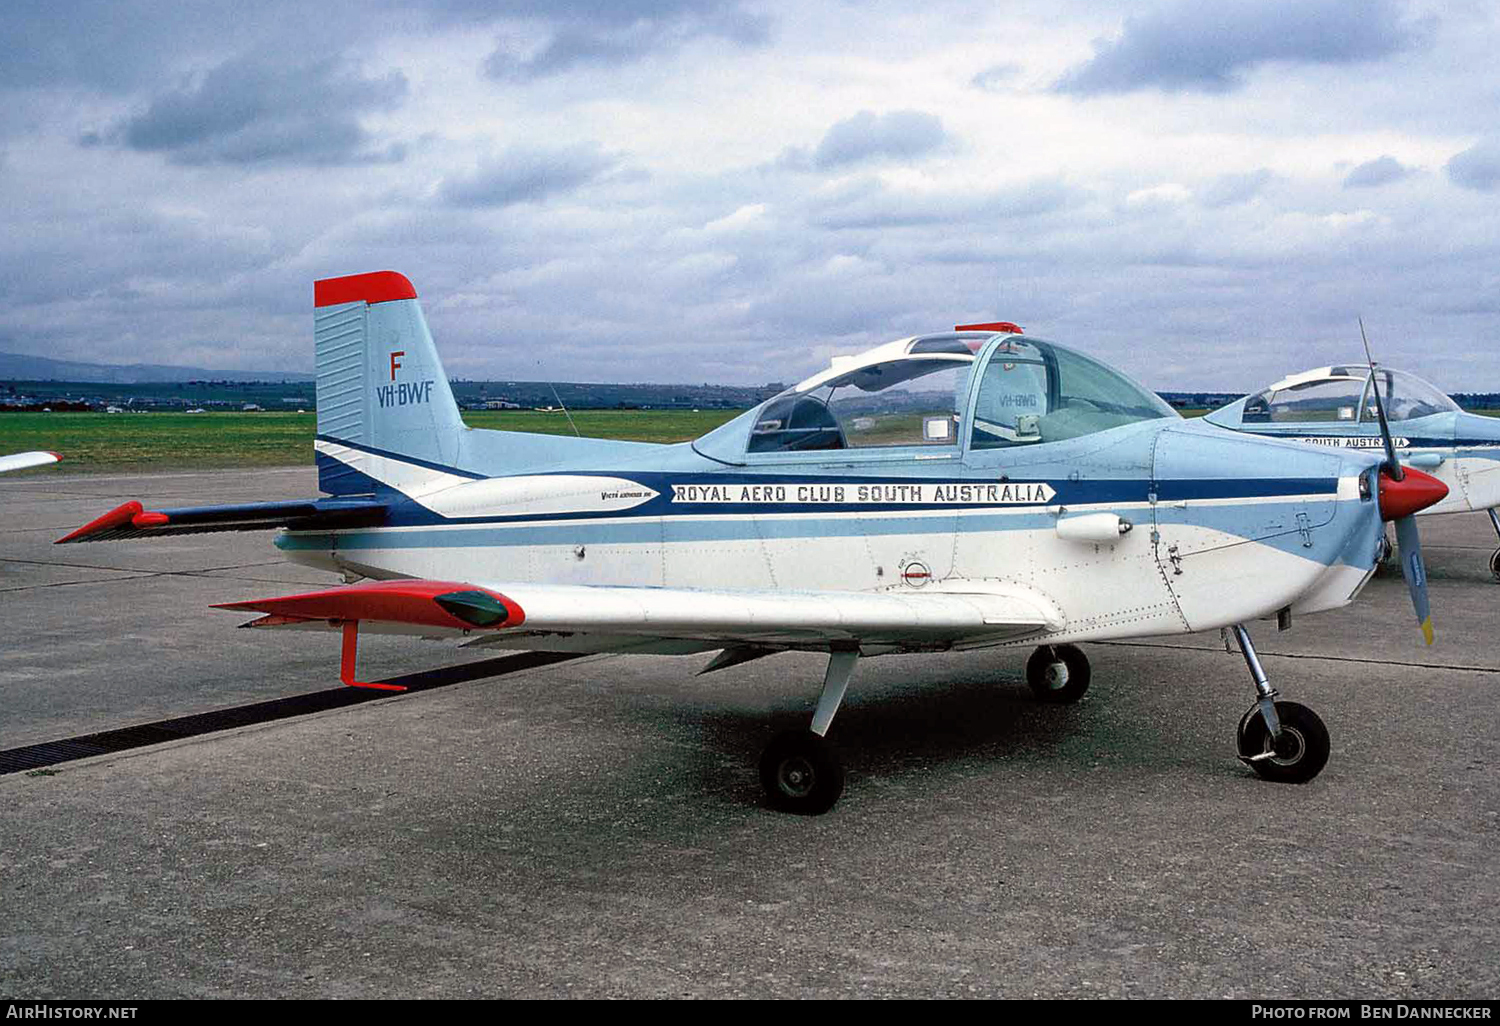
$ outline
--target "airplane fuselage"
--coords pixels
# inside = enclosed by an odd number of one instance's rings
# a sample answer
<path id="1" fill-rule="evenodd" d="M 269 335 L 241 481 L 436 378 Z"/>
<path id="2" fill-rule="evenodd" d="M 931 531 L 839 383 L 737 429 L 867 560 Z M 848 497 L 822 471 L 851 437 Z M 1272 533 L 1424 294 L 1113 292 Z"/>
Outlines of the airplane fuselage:
<path id="1" fill-rule="evenodd" d="M 1087 640 L 1204 630 L 1273 614 L 1283 608 L 1312 613 L 1351 601 L 1373 569 L 1382 526 L 1368 486 L 1378 459 L 1363 452 L 1321 452 L 1241 438 L 1192 422 L 1160 420 L 1138 423 L 1029 451 L 1022 449 L 909 454 L 881 450 L 750 454 L 736 466 L 705 456 L 690 445 L 649 447 L 638 457 L 606 468 L 488 478 L 449 470 L 422 483 L 419 467 L 385 527 L 283 535 L 276 543 L 296 562 L 373 578 L 440 576 L 466 580 L 700 589 L 976 592 L 1011 584 L 1030 588 L 1052 602 L 1066 625 L 1047 636 L 1055 640 Z M 324 440 L 318 458 L 353 466 L 368 458 L 398 458 Z"/>

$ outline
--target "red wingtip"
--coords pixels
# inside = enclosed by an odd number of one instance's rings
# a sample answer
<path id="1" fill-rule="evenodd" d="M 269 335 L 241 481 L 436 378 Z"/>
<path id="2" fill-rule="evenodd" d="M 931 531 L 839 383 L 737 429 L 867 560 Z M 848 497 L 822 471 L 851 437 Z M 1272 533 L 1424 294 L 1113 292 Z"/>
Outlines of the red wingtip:
<path id="1" fill-rule="evenodd" d="M 161 526 L 170 523 L 169 515 L 160 512 L 146 511 L 134 515 L 131 519 L 132 526 L 138 528 L 145 528 Z"/>
<path id="2" fill-rule="evenodd" d="M 63 456 L 56 452 L 48 451 L 48 454 L 53 457 L 54 461 L 60 462 L 63 460 Z"/>
<path id="3" fill-rule="evenodd" d="M 121 505 L 61 538 L 56 540 L 55 545 L 77 540 L 92 534 L 123 526 L 132 522 L 135 517 L 144 511 L 140 502 L 133 500 Z"/>
<path id="4" fill-rule="evenodd" d="M 1446 484 L 1429 474 L 1409 467 L 1404 467 L 1403 480 L 1397 481 L 1382 469 L 1379 482 L 1379 504 L 1382 520 L 1389 522 L 1425 509 L 1441 501 L 1447 496 L 1449 490 Z"/>
<path id="5" fill-rule="evenodd" d="M 1015 334 L 1023 334 L 1023 329 L 1018 325 L 1012 322 L 988 322 L 955 326 L 954 331 L 980 331 L 1007 332 Z"/>
<path id="6" fill-rule="evenodd" d="M 394 271 L 379 271 L 319 280 L 314 282 L 315 308 L 360 301 L 373 304 L 391 301 L 418 298 L 414 287 L 406 277 Z"/>

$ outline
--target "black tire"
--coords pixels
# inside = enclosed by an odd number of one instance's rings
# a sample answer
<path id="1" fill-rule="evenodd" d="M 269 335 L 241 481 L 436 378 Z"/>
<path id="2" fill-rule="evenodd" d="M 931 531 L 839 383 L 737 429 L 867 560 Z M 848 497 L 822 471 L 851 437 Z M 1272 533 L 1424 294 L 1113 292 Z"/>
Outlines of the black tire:
<path id="1" fill-rule="evenodd" d="M 1500 548 L 1497 548 L 1492 554 L 1489 561 L 1489 567 L 1493 576 L 1500 582 Z"/>
<path id="2" fill-rule="evenodd" d="M 1247 760 L 1274 750 L 1277 755 L 1247 762 L 1261 778 L 1282 783 L 1305 783 L 1316 777 L 1326 765 L 1330 752 L 1330 740 L 1327 728 L 1314 711 L 1298 703 L 1277 701 L 1275 707 L 1282 729 L 1282 735 L 1275 748 L 1258 705 L 1251 708 L 1241 720 L 1237 740 L 1240 757 Z"/>
<path id="3" fill-rule="evenodd" d="M 779 810 L 804 815 L 819 815 L 831 809 L 841 795 L 844 785 L 843 769 L 832 748 L 823 738 L 809 731 L 786 731 L 774 737 L 764 751 L 760 763 L 761 781 L 771 805 Z"/>
<path id="4" fill-rule="evenodd" d="M 1091 670 L 1088 658 L 1079 648 L 1072 644 L 1038 647 L 1028 660 L 1026 668 L 1027 681 L 1037 700 L 1051 704 L 1069 704 L 1078 702 L 1087 690 L 1091 679 Z"/>

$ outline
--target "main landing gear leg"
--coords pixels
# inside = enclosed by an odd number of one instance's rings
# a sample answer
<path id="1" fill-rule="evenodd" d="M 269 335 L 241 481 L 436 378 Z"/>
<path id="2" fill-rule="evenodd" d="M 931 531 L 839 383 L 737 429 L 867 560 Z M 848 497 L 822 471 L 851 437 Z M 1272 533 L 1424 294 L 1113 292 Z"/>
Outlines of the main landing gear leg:
<path id="1" fill-rule="evenodd" d="M 825 736 L 840 706 L 859 653 L 857 647 L 831 652 L 820 699 L 808 731 L 786 731 L 774 737 L 763 753 L 760 763 L 761 780 L 771 804 L 782 811 L 811 815 L 821 814 L 831 809 L 841 795 L 844 782 L 842 767 Z"/>
<path id="2" fill-rule="evenodd" d="M 1327 728 L 1312 710 L 1298 703 L 1275 701 L 1279 693 L 1270 686 L 1246 629 L 1240 623 L 1230 627 L 1254 681 L 1258 696 L 1257 703 L 1242 716 L 1237 733 L 1238 757 L 1263 778 L 1277 782 L 1304 783 L 1314 778 L 1325 766 L 1331 750 Z"/>
<path id="3" fill-rule="evenodd" d="M 1489 564 L 1492 574 L 1496 579 L 1500 581 L 1500 547 L 1491 554 Z M 1494 508 L 1489 508 L 1487 512 L 1498 536 L 1500 536 L 1500 516 Z"/>

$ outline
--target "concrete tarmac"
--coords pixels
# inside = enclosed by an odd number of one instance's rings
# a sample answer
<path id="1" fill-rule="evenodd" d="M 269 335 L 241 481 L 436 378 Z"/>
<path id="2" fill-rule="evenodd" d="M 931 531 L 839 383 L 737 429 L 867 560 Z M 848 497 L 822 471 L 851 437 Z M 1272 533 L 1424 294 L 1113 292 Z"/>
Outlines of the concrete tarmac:
<path id="1" fill-rule="evenodd" d="M 1329 768 L 1304 787 L 1263 783 L 1233 758 L 1233 727 L 1254 696 L 1240 655 L 1226 653 L 1217 633 L 1088 646 L 1095 682 L 1077 707 L 1034 704 L 1021 677 L 1027 648 L 862 661 L 832 732 L 849 772 L 844 799 L 825 817 L 788 817 L 765 808 L 754 765 L 771 730 L 804 724 L 818 693 L 823 659 L 792 653 L 696 679 L 704 658 L 599 657 L 0 778 L 0 994 L 29 998 L 507 996 L 1495 998 L 1500 991 L 1500 657 L 1496 584 L 1485 565 L 1497 541 L 1483 514 L 1422 519 L 1439 644 L 1423 648 L 1399 574 L 1375 579 L 1351 608 L 1297 620 L 1290 632 L 1251 626 L 1274 686 L 1322 715 L 1334 740 Z M 207 605 L 336 583 L 333 577 L 282 563 L 266 532 L 54 547 L 52 540 L 130 497 L 161 506 L 315 495 L 314 473 L 301 469 L 102 478 L 40 472 L 0 478 L 0 749 L 329 687 L 338 681 L 336 635 L 234 631 L 241 618 Z M 450 646 L 397 638 L 361 639 L 361 675 L 386 676 L 465 659 Z"/>

